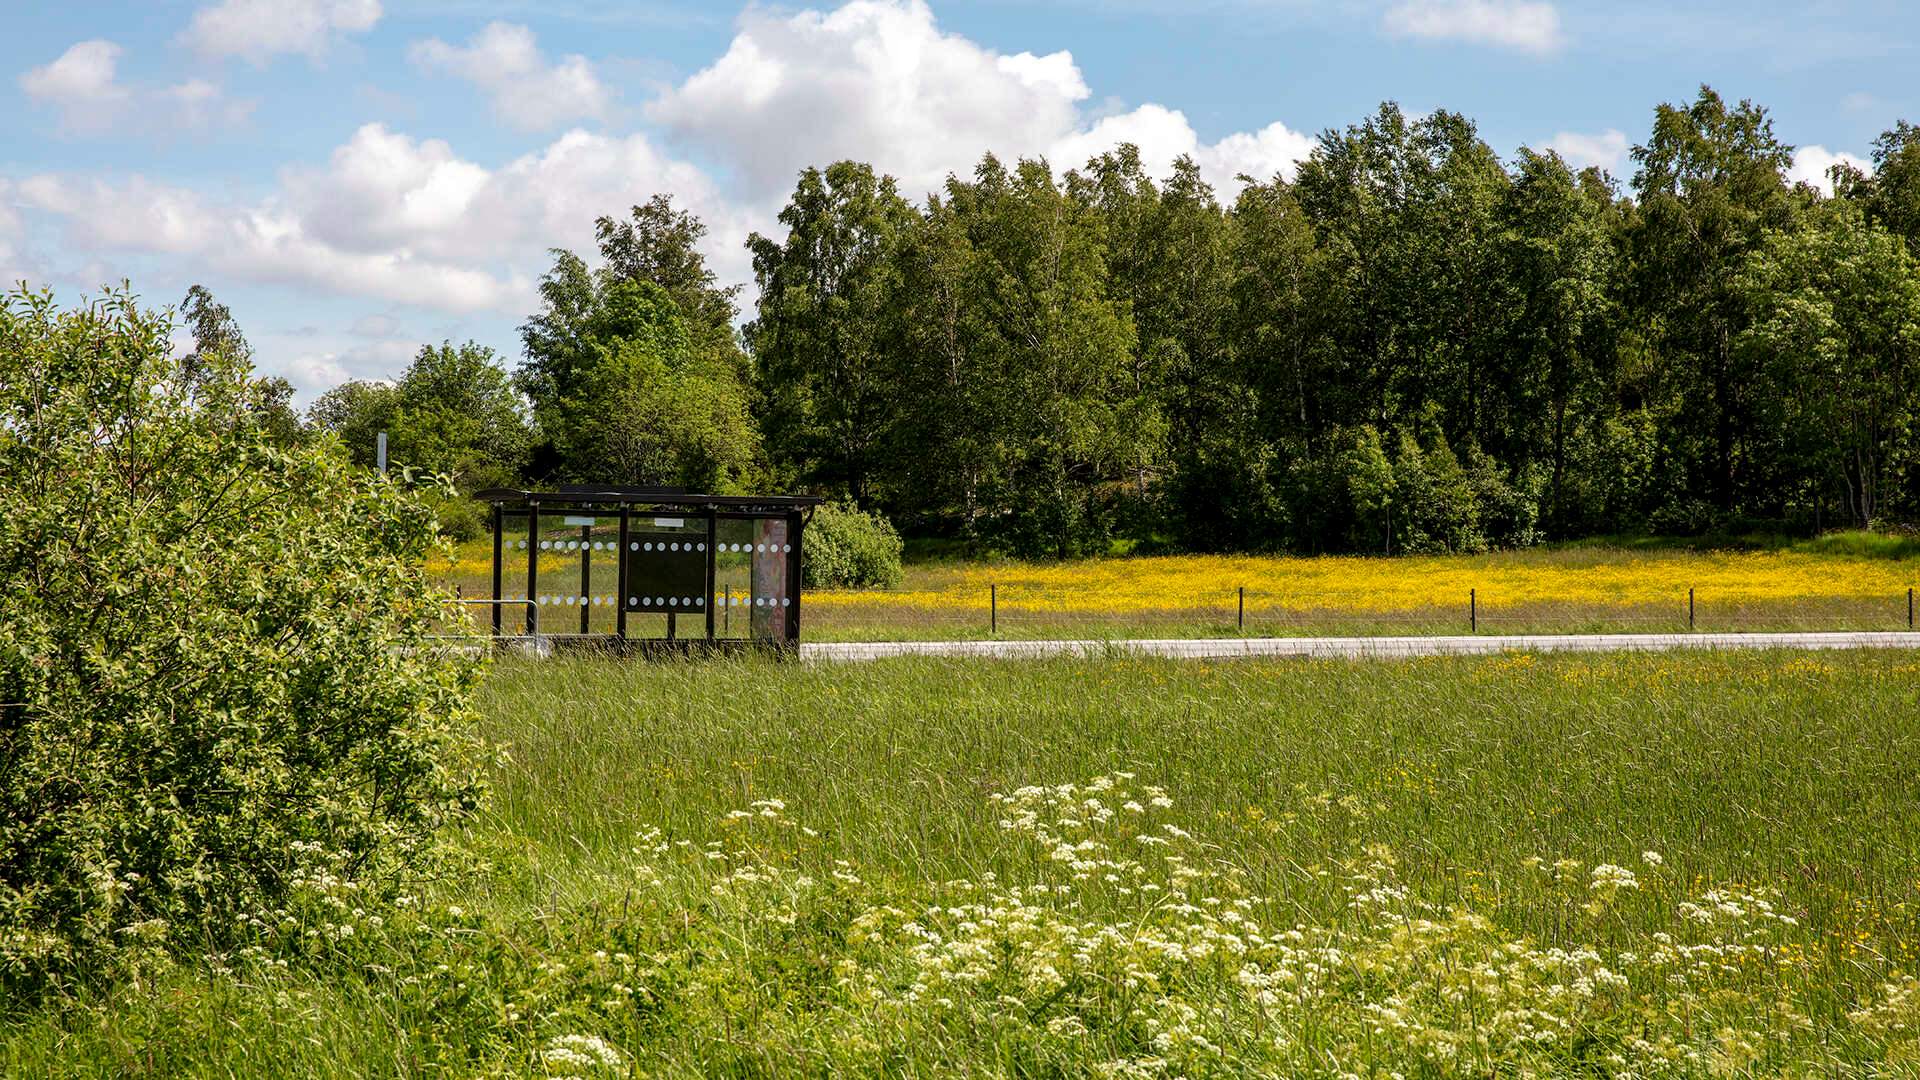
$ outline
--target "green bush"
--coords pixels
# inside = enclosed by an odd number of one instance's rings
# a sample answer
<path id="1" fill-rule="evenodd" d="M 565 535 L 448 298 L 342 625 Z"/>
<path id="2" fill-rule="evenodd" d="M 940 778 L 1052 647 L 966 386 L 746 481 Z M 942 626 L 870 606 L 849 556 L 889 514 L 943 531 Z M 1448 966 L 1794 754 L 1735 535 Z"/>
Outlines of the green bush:
<path id="1" fill-rule="evenodd" d="M 317 858 L 350 867 L 356 879 L 376 883 L 423 862 L 437 825 L 471 811 L 479 798 L 467 701 L 475 666 L 448 661 L 429 636 L 452 608 L 424 578 L 424 556 L 436 541 L 431 511 L 403 486 L 355 469 L 326 445 L 278 446 L 261 420 L 261 386 L 236 356 L 203 355 L 191 372 L 171 353 L 171 318 L 144 311 L 124 292 L 63 312 L 48 294 L 13 293 L 0 300 L 0 581 L 0 836 L 0 993 L 190 944 L 204 952 L 274 905 Z"/>
<path id="2" fill-rule="evenodd" d="M 803 533 L 803 581 L 807 588 L 897 588 L 903 579 L 902 557 L 903 543 L 894 527 L 881 515 L 863 512 L 850 505 L 831 504 L 819 507 Z"/>

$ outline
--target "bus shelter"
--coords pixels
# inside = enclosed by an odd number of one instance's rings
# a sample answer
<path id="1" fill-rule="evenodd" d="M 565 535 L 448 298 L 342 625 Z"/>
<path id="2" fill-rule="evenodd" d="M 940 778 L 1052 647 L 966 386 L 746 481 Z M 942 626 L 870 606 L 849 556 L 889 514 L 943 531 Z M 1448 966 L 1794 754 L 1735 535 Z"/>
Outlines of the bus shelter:
<path id="1" fill-rule="evenodd" d="M 579 643 L 651 648 L 752 646 L 797 647 L 800 637 L 802 532 L 819 498 L 808 496 L 715 496 L 656 488 L 565 486 L 552 490 L 488 489 L 475 496 L 491 505 L 492 551 L 491 629 L 496 639 L 519 633 L 560 644 Z"/>

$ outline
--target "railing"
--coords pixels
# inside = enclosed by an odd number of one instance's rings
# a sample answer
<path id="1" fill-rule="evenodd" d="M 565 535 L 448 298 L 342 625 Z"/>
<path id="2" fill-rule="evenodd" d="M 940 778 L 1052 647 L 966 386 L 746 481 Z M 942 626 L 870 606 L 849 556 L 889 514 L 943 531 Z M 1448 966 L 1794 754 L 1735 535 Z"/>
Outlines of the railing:
<path id="1" fill-rule="evenodd" d="M 1189 603 L 1108 606 L 1097 595 L 1013 596 L 994 583 L 971 593 L 838 592 L 808 595 L 808 639 L 817 641 L 1195 637 L 1376 636 L 1496 633 L 1618 633 L 1913 630 L 1915 623 L 1913 590 L 1886 596 L 1810 596 L 1725 600 L 1690 588 L 1664 603 L 1518 599 L 1470 586 L 1451 604 L 1424 597 L 1396 603 L 1390 593 L 1358 606 L 1350 594 L 1327 597 L 1239 588 L 1201 593 Z"/>

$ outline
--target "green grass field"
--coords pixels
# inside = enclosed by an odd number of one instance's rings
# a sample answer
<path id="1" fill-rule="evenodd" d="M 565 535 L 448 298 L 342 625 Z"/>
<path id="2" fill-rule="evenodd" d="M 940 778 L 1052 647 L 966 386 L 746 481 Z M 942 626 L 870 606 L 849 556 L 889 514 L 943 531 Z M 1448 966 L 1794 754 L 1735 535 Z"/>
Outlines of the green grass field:
<path id="1" fill-rule="evenodd" d="M 1535 657 L 1398 662 L 930 661 L 821 666 L 763 661 L 502 663 L 483 684 L 487 732 L 508 748 L 487 814 L 460 840 L 473 864 L 385 906 L 338 881 L 318 880 L 247 949 L 205 962 L 155 963 L 136 984 L 11 1009 L 0 1037 L 0 1075 L 609 1075 L 1176 1076 L 1884 1076 L 1920 1070 L 1920 656 L 1876 653 Z"/>

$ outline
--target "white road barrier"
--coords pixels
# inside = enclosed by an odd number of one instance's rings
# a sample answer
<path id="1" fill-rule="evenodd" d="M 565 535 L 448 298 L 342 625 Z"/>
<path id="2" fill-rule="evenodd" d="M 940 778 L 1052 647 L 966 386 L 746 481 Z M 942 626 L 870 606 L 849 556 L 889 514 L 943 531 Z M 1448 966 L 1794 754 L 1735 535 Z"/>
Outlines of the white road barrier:
<path id="1" fill-rule="evenodd" d="M 905 656 L 1020 658 L 1062 656 L 1138 655 L 1198 659 L 1285 657 L 1374 659 L 1533 652 L 1667 651 L 1689 649 L 1920 649 L 1920 632 L 1783 632 L 1779 633 L 1716 633 L 1463 636 L 1335 637 L 1195 639 L 874 642 L 870 643 L 802 643 L 801 658 L 820 661 L 863 661 Z"/>

